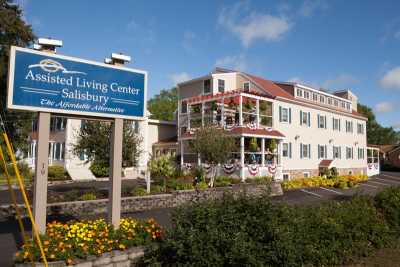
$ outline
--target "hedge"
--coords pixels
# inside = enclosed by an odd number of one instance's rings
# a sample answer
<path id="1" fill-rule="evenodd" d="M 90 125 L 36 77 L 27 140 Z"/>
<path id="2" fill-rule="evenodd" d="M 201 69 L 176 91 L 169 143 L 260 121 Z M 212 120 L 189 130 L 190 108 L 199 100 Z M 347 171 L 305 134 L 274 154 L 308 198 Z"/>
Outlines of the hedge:
<path id="1" fill-rule="evenodd" d="M 358 196 L 348 201 L 324 203 L 318 206 L 291 206 L 283 204 L 272 204 L 267 197 L 251 198 L 240 197 L 236 199 L 230 196 L 225 197 L 222 201 L 212 201 L 186 206 L 177 210 L 173 217 L 174 226 L 166 233 L 166 237 L 147 254 L 142 264 L 153 266 L 328 266 L 344 264 L 354 259 L 369 255 L 372 250 L 389 246 L 400 236 L 393 226 L 399 227 L 400 188 L 387 190 L 377 195 L 376 199 L 366 196 Z"/>

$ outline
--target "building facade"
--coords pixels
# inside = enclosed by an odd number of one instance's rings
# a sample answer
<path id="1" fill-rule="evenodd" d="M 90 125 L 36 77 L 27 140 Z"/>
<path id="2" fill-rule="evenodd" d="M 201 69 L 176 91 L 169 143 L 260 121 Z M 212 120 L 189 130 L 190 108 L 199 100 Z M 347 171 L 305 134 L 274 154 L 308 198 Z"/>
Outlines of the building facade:
<path id="1" fill-rule="evenodd" d="M 77 141 L 77 136 L 82 124 L 82 120 L 55 116 L 51 118 L 49 149 L 49 166 L 63 166 L 69 174 L 73 180 L 91 180 L 96 179 L 89 169 L 90 165 L 87 161 L 86 155 L 75 155 L 73 152 L 74 145 Z M 138 161 L 138 166 L 131 168 L 124 168 L 125 177 L 130 177 L 135 178 L 144 176 L 144 173 L 147 169 L 147 162 L 151 157 L 154 150 L 153 146 L 167 139 L 176 138 L 176 123 L 172 122 L 149 119 L 151 113 L 148 113 L 144 121 L 132 121 L 132 126 L 137 134 L 143 139 L 140 145 L 141 152 Z M 25 160 L 31 168 L 35 167 L 37 140 L 37 122 L 33 120 L 32 127 L 32 132 L 29 137 L 28 141 L 30 146 L 27 157 Z M 164 152 L 171 154 L 176 154 L 173 147 L 167 151 L 163 149 L 160 153 Z"/>
<path id="2" fill-rule="evenodd" d="M 269 175 L 278 180 L 299 177 L 309 177 L 318 175 L 322 167 L 336 167 L 340 174 L 367 174 L 367 157 L 366 118 L 357 112 L 357 97 L 349 90 L 330 93 L 297 83 L 275 82 L 242 72 L 217 68 L 208 75 L 179 84 L 178 89 L 179 108 L 178 115 L 178 141 L 182 167 L 191 168 L 197 164 L 207 167 L 207 162 L 201 162 L 198 156 L 191 153 L 187 143 L 194 138 L 195 130 L 201 126 L 212 125 L 223 128 L 236 139 L 237 149 L 231 152 L 231 160 L 219 168 L 220 174 L 228 174 L 243 179 L 247 177 Z"/>

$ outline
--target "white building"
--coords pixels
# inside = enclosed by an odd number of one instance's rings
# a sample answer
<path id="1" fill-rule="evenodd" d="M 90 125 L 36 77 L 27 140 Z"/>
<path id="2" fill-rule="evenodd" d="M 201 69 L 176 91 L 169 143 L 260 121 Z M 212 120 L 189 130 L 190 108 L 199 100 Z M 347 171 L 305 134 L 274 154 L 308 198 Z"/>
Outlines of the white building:
<path id="1" fill-rule="evenodd" d="M 49 166 L 57 165 L 64 166 L 73 180 L 79 180 L 96 179 L 89 170 L 90 164 L 86 162 L 85 155 L 75 155 L 73 152 L 73 145 L 76 141 L 77 134 L 82 124 L 82 120 L 55 116 L 51 118 L 49 150 Z M 143 171 L 147 170 L 147 163 L 152 154 L 160 150 L 159 146 L 163 144 L 167 140 L 171 140 L 176 138 L 176 123 L 174 122 L 155 120 L 148 118 L 150 114 L 148 112 L 147 117 L 144 121 L 132 122 L 132 126 L 142 139 L 141 148 L 142 153 L 140 154 L 138 166 L 131 168 L 125 170 L 125 177 L 139 177 L 143 176 Z M 35 166 L 37 135 L 37 129 L 36 122 L 33 122 L 32 131 L 29 138 L 30 148 L 28 152 L 27 162 L 33 169 Z M 176 146 L 164 146 L 160 153 L 175 155 Z"/>
<path id="2" fill-rule="evenodd" d="M 201 162 L 197 155 L 190 153 L 187 142 L 193 138 L 196 128 L 206 125 L 216 125 L 223 128 L 237 140 L 237 150 L 231 152 L 231 160 L 220 169 L 220 174 L 227 174 L 241 178 L 265 175 L 274 176 L 276 180 L 297 177 L 308 177 L 318 175 L 321 167 L 336 167 L 340 174 L 351 174 L 367 173 L 367 157 L 366 118 L 357 112 L 357 97 L 349 90 L 330 93 L 297 83 L 274 82 L 242 72 L 217 68 L 208 75 L 178 84 L 179 103 L 178 122 L 178 140 L 180 148 L 182 166 L 190 168 L 197 164 L 208 165 Z"/>

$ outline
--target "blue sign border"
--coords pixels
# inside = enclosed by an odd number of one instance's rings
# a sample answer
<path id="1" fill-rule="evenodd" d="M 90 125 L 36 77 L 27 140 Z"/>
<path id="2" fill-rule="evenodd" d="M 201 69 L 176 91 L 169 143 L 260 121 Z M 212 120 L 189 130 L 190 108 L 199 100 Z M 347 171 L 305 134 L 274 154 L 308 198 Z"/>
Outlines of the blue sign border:
<path id="1" fill-rule="evenodd" d="M 145 119 L 147 107 L 147 82 L 148 76 L 147 71 L 107 64 L 102 63 L 68 56 L 33 50 L 31 49 L 12 46 L 11 45 L 9 66 L 8 87 L 7 108 L 19 110 L 42 112 L 48 112 L 52 113 L 74 115 L 86 117 L 120 118 L 134 120 L 141 120 Z M 21 105 L 15 104 L 13 98 L 14 94 L 15 70 L 16 55 L 17 51 L 44 56 L 50 58 L 58 59 L 93 65 L 101 67 L 131 72 L 144 75 L 143 98 L 143 110 L 142 112 L 143 116 L 138 116 L 124 115 L 109 113 L 86 111 L 81 111 L 73 109 L 46 108 L 42 107 L 27 105 Z"/>

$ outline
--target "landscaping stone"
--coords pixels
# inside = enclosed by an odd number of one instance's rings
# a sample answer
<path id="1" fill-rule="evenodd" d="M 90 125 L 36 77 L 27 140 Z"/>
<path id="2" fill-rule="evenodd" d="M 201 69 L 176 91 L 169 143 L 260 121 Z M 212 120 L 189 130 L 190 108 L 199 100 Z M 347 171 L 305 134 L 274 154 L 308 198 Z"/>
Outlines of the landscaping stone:
<path id="1" fill-rule="evenodd" d="M 111 254 L 109 253 L 103 253 L 103 254 L 94 261 L 93 260 L 93 265 L 94 267 L 107 265 L 111 263 Z M 111 265 L 112 267 L 112 264 Z"/>
<path id="2" fill-rule="evenodd" d="M 73 265 L 75 267 L 91 267 L 93 266 L 93 262 L 91 261 L 83 261 L 85 262 L 81 262 Z"/>
<path id="3" fill-rule="evenodd" d="M 231 194 L 237 196 L 244 194 L 250 196 L 257 196 L 268 193 L 272 196 L 281 195 L 283 194 L 280 183 L 274 182 L 269 185 L 262 184 L 237 184 L 226 187 L 211 188 L 204 190 L 182 190 L 173 192 L 169 194 L 164 194 L 130 197 L 122 198 L 121 205 L 121 212 L 128 213 L 155 209 L 176 207 L 186 203 L 208 200 L 213 200 L 222 198 L 226 194 Z M 101 199 L 97 200 L 79 201 L 52 203 L 48 204 L 47 211 L 48 215 L 53 215 L 66 214 L 78 217 L 83 214 L 88 215 L 94 215 L 107 212 L 108 199 Z M 9 205 L 0 205 L 0 219 L 9 217 L 14 215 L 14 209 Z"/>

